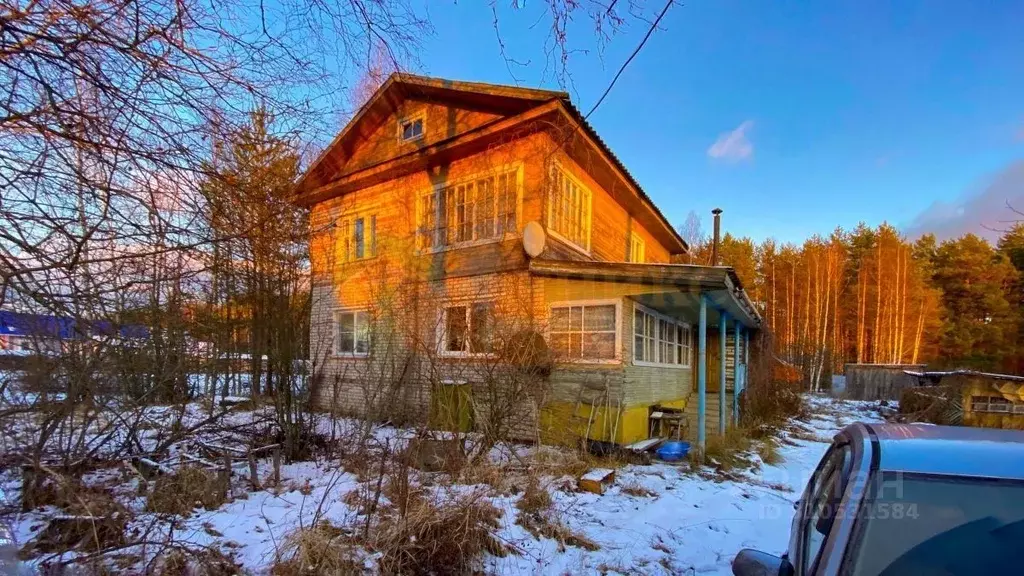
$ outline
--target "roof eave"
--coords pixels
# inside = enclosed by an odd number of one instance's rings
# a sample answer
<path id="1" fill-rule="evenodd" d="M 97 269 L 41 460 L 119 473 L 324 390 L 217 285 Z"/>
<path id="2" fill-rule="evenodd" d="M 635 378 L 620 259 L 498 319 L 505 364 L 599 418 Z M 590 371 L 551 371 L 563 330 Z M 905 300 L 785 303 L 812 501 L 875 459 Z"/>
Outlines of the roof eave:
<path id="1" fill-rule="evenodd" d="M 667 286 L 677 289 L 702 292 L 721 291 L 726 292 L 735 300 L 737 307 L 747 315 L 744 324 L 756 328 L 761 326 L 762 318 L 744 290 L 733 268 L 721 266 L 705 266 L 682 264 L 657 264 L 613 262 L 600 262 L 534 259 L 530 262 L 529 269 L 532 274 L 542 276 L 561 277 L 604 282 L 618 282 Z"/>
<path id="2" fill-rule="evenodd" d="M 596 130 L 568 98 L 562 101 L 567 112 L 577 124 L 583 128 L 587 135 L 611 161 L 616 170 L 620 172 L 629 185 L 633 188 L 644 202 L 661 222 L 669 233 L 684 251 L 680 253 L 690 253 L 690 246 L 672 225 L 653 201 L 647 194 L 621 161 L 614 153 L 608 144 L 603 141 Z"/>

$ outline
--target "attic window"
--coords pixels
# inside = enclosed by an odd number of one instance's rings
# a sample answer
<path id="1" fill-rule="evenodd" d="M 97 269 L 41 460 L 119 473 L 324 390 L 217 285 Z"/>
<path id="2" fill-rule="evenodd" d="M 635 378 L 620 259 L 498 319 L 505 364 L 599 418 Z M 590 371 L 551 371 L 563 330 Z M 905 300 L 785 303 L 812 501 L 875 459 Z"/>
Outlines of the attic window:
<path id="1" fill-rule="evenodd" d="M 405 142 L 414 141 L 423 137 L 424 133 L 424 119 L 422 115 L 399 120 L 398 127 L 398 133 L 400 141 Z"/>

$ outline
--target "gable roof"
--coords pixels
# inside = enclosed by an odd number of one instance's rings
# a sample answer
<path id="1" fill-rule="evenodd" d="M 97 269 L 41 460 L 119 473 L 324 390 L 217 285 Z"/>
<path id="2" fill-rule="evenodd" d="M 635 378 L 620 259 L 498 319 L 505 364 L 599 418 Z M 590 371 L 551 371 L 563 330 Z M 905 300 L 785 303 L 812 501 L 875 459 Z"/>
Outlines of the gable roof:
<path id="1" fill-rule="evenodd" d="M 514 115 L 551 100 L 568 100 L 570 96 L 566 92 L 474 82 L 458 81 L 394 72 L 375 92 L 317 158 L 299 180 L 295 188 L 300 192 L 328 183 L 339 165 L 338 158 L 351 153 L 351 147 L 362 133 L 360 129 L 366 125 L 381 121 L 398 108 L 401 101 L 411 96 L 449 102 L 465 102 L 499 110 L 508 115 Z"/>
<path id="2" fill-rule="evenodd" d="M 342 176 L 338 171 L 367 126 L 385 120 L 405 98 L 414 97 L 481 106 L 503 112 L 507 120 L 545 105 L 555 104 L 582 133 L 593 143 L 660 222 L 673 240 L 686 252 L 690 250 L 689 246 L 646 193 L 621 161 L 601 138 L 582 112 L 573 105 L 568 92 L 475 82 L 458 81 L 403 73 L 393 73 L 358 111 L 353 118 L 311 165 L 295 185 L 295 201 L 303 205 L 318 202 L 303 197 Z M 457 135 L 448 140 L 454 140 L 463 135 Z"/>

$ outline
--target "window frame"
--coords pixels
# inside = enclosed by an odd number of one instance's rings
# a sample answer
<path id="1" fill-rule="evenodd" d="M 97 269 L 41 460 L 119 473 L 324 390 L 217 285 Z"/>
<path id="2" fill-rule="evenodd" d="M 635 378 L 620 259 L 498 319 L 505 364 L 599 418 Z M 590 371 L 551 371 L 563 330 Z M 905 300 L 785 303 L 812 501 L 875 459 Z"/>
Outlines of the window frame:
<path id="1" fill-rule="evenodd" d="M 427 131 L 426 118 L 425 111 L 420 111 L 397 119 L 397 138 L 400 144 L 416 142 L 424 139 Z M 421 125 L 421 130 L 419 134 L 409 138 L 405 138 L 403 132 L 404 125 L 409 124 L 415 124 L 418 120 Z"/>
<path id="2" fill-rule="evenodd" d="M 523 183 L 523 162 L 514 162 L 492 169 L 473 173 L 466 176 L 435 185 L 428 189 L 417 192 L 415 198 L 415 217 L 413 232 L 418 253 L 427 254 L 499 242 L 518 237 L 522 223 Z M 472 221 L 468 224 L 470 232 L 474 237 L 479 231 L 479 223 L 476 217 L 477 197 L 477 182 L 492 178 L 497 182 L 497 177 L 504 173 L 514 174 L 514 204 L 515 223 L 513 231 L 505 229 L 500 235 L 496 233 L 491 237 L 454 242 L 447 244 L 438 242 L 442 230 L 447 230 L 447 213 L 443 210 L 447 204 L 440 201 L 440 196 L 447 190 L 470 183 L 474 184 L 472 207 L 473 211 Z M 424 220 L 424 199 L 432 197 L 433 212 L 432 225 L 430 230 L 431 246 L 422 246 L 422 239 L 425 235 L 422 224 Z M 494 220 L 496 224 L 499 206 L 498 195 L 492 191 L 492 201 L 494 205 Z M 440 227 L 441 223 L 445 223 L 445 228 Z"/>
<path id="3" fill-rule="evenodd" d="M 637 302 L 633 302 L 633 310 L 630 319 L 632 323 L 631 346 L 632 363 L 637 366 L 643 366 L 676 369 L 692 369 L 693 347 L 693 334 L 692 325 L 687 322 L 673 318 L 649 308 Z M 645 339 L 653 342 L 651 349 L 656 352 L 658 360 L 638 360 L 636 352 L 636 316 L 637 310 L 653 319 L 653 336 L 640 336 Z M 661 361 L 662 346 L 666 342 L 661 339 L 661 322 L 667 322 L 675 331 L 677 341 L 672 345 L 680 347 L 685 356 L 685 363 L 665 363 Z M 678 341 L 681 327 L 689 340 L 685 344 Z"/>
<path id="4" fill-rule="evenodd" d="M 363 308 L 341 308 L 333 311 L 332 316 L 332 344 L 331 348 L 332 356 L 339 358 L 365 358 L 369 356 L 372 350 L 372 329 L 368 328 L 366 342 L 367 340 L 367 352 L 358 352 L 358 343 L 359 323 L 358 319 L 360 314 L 364 314 L 368 325 L 372 326 L 373 322 L 369 309 Z M 352 351 L 344 351 L 340 350 L 341 339 L 340 338 L 340 316 L 344 314 L 353 314 L 353 344 Z"/>
<path id="5" fill-rule="evenodd" d="M 473 330 L 473 316 L 472 312 L 474 305 L 482 304 L 491 306 L 492 312 L 492 325 L 497 317 L 497 308 L 495 300 L 473 300 L 471 301 L 455 301 L 446 303 L 441 307 L 439 315 L 439 323 L 437 329 L 437 351 L 440 356 L 454 358 L 486 358 L 496 356 L 494 351 L 474 352 L 470 350 L 471 346 Z M 461 351 L 447 349 L 448 327 L 448 314 L 450 309 L 460 307 L 465 308 L 465 349 Z"/>
<path id="6" fill-rule="evenodd" d="M 560 162 L 554 159 L 551 164 L 548 176 L 549 180 L 546 203 L 546 227 L 548 234 L 588 256 L 592 255 L 593 209 L 593 191 Z M 554 200 L 555 172 L 560 173 L 561 177 L 569 180 L 584 194 L 586 203 L 586 222 L 581 222 L 581 226 L 585 228 L 586 246 L 582 246 L 556 230 L 554 224 Z"/>
<path id="7" fill-rule="evenodd" d="M 798 557 L 794 559 L 798 573 L 814 573 L 822 558 L 822 554 L 828 546 L 844 495 L 849 484 L 854 462 L 853 447 L 848 443 L 844 442 L 832 445 L 822 457 L 810 479 L 799 503 L 801 508 L 798 512 L 797 527 Z M 809 558 L 811 530 L 816 530 L 812 523 L 816 518 L 817 510 L 816 505 L 822 502 L 821 498 L 826 496 L 830 497 L 825 504 L 830 515 L 828 519 L 828 532 L 822 535 L 820 543 L 814 552 L 814 556 Z"/>
<path id="8" fill-rule="evenodd" d="M 339 224 L 341 230 L 343 250 L 343 263 L 354 263 L 373 259 L 378 256 L 377 212 L 358 212 L 349 214 L 341 218 Z M 357 224 L 359 220 L 363 221 L 362 233 L 363 237 L 363 249 L 364 255 L 356 258 L 357 248 Z"/>
<path id="9" fill-rule="evenodd" d="M 988 395 L 973 395 L 970 397 L 971 409 L 972 412 L 983 414 L 1015 415 L 1024 415 L 1024 402 L 1018 402 L 1008 399 L 1003 396 L 994 396 L 990 394 Z"/>
<path id="10" fill-rule="evenodd" d="M 628 262 L 633 263 L 646 263 L 646 243 L 644 239 L 641 235 L 634 231 L 630 233 L 629 246 Z M 634 249 L 638 247 L 638 251 Z"/>
<path id="11" fill-rule="evenodd" d="M 586 299 L 584 300 L 573 300 L 550 302 L 547 307 L 548 319 L 545 331 L 545 338 L 549 346 L 553 351 L 552 338 L 551 319 L 555 308 L 592 307 L 614 305 L 615 309 L 615 335 L 614 358 L 569 358 L 557 357 L 557 362 L 561 363 L 582 364 L 622 364 L 622 333 L 623 329 L 622 312 L 622 299 Z"/>

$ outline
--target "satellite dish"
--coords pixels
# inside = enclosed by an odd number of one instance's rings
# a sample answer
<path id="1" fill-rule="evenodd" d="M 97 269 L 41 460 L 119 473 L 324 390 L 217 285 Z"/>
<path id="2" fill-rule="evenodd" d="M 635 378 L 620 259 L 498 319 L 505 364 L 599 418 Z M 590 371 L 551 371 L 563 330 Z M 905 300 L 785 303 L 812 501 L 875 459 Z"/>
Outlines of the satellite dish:
<path id="1" fill-rule="evenodd" d="M 544 250 L 546 243 L 546 234 L 542 226 L 536 221 L 530 221 L 525 225 L 522 236 L 523 247 L 526 253 L 532 258 L 539 256 Z"/>

